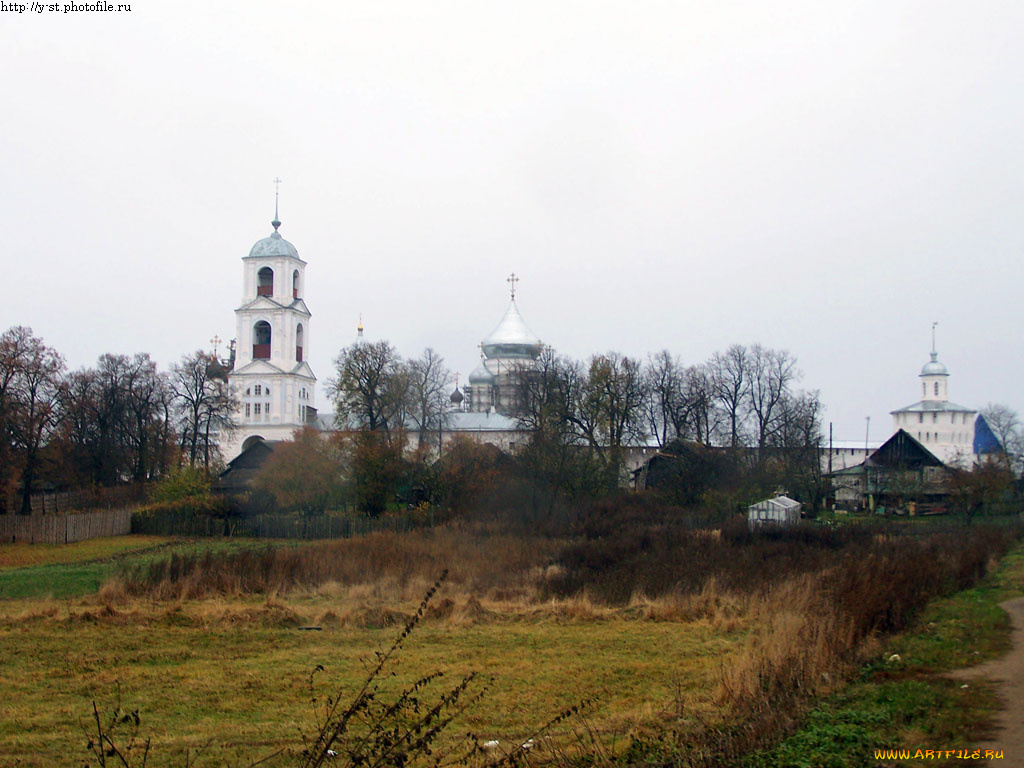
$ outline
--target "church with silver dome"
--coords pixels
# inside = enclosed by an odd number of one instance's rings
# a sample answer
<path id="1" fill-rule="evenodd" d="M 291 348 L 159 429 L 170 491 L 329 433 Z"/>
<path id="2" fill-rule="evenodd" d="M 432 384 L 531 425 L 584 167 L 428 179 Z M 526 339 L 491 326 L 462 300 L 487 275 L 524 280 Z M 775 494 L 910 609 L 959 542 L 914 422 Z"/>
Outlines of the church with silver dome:
<path id="1" fill-rule="evenodd" d="M 519 383 L 524 375 L 535 369 L 537 360 L 543 348 L 541 341 L 528 327 L 522 317 L 515 300 L 515 285 L 518 280 L 514 273 L 508 279 L 512 286 L 510 303 L 498 325 L 480 344 L 481 362 L 470 375 L 468 385 L 465 389 L 465 410 L 472 413 L 496 413 L 504 415 L 515 415 L 519 388 Z"/>

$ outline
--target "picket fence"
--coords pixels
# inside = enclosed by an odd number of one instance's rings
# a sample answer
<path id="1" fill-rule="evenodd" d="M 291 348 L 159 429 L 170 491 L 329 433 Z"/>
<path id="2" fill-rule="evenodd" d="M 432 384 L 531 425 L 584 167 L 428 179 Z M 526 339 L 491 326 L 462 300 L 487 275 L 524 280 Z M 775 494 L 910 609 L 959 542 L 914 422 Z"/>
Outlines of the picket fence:
<path id="1" fill-rule="evenodd" d="M 62 544 L 80 541 L 92 538 L 124 535 L 130 533 L 132 512 L 129 508 L 96 512 L 62 515 L 50 515 L 36 514 L 28 515 L 8 514 L 0 516 L 0 543 L 29 543 Z"/>

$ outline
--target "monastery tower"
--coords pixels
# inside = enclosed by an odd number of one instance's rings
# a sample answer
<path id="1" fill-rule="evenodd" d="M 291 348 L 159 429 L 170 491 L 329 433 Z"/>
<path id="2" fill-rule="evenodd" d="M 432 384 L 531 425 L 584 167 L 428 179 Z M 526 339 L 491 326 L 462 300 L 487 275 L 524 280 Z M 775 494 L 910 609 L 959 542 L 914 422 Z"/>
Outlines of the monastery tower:
<path id="1" fill-rule="evenodd" d="M 975 423 L 978 411 L 949 401 L 948 392 L 949 373 L 945 365 L 938 360 L 933 328 L 932 348 L 929 361 L 923 366 L 919 375 L 921 390 L 921 400 L 911 405 L 892 411 L 894 430 L 903 429 L 923 445 L 943 462 L 948 463 L 959 459 L 969 464 L 974 462 Z"/>

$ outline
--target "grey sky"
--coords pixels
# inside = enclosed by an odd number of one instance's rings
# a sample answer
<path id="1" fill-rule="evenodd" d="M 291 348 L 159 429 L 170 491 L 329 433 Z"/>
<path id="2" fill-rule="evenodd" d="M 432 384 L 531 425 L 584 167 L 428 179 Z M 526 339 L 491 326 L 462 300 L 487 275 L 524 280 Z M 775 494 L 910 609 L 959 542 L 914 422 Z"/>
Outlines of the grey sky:
<path id="1" fill-rule="evenodd" d="M 389 339 L 407 356 L 433 345 L 464 378 L 477 363 L 477 345 L 504 313 L 509 271 L 520 274 L 519 305 L 528 324 L 546 342 L 574 358 L 612 349 L 639 356 L 665 347 L 694 363 L 737 341 L 787 348 L 800 360 L 804 387 L 820 389 L 839 438 L 862 439 L 867 414 L 876 439 L 890 431 L 888 411 L 918 399 L 916 373 L 927 359 L 931 321 L 939 321 L 939 355 L 951 370 L 951 399 L 974 407 L 998 400 L 1024 410 L 1019 293 L 1024 282 L 1024 129 L 1024 5 L 1018 2 L 636 2 L 240 3 L 134 0 L 131 13 L 0 13 L 0 67 L 4 77 L 0 130 L 0 200 L 5 236 L 0 327 L 26 323 L 64 354 L 72 367 L 91 365 L 102 352 L 148 351 L 165 366 L 213 337 L 232 338 L 241 288 L 241 257 L 271 230 L 274 176 L 281 175 L 281 232 L 309 263 L 306 297 L 313 313 L 310 362 L 323 383 L 338 349 L 353 340 L 360 311 L 370 337 Z"/>

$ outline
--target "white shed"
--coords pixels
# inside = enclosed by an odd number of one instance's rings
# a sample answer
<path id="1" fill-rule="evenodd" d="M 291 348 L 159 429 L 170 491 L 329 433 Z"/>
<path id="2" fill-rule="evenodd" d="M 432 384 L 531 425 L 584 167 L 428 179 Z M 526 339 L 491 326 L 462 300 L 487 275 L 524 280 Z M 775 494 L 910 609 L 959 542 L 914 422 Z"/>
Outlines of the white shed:
<path id="1" fill-rule="evenodd" d="M 748 523 L 751 529 L 770 524 L 779 525 L 786 525 L 799 522 L 801 517 L 802 504 L 784 495 L 780 495 L 773 498 L 764 500 L 748 507 Z"/>

